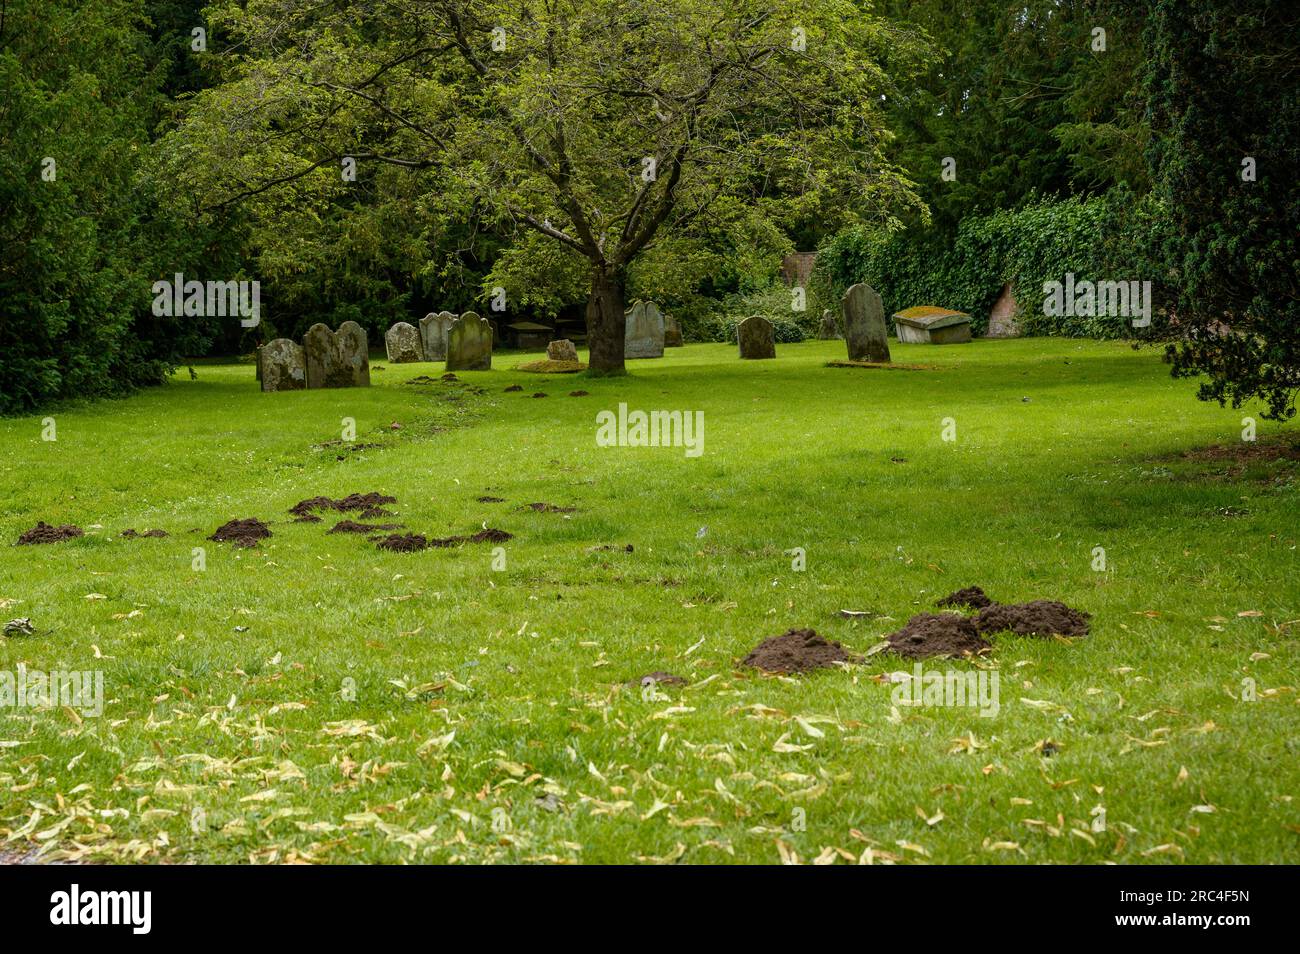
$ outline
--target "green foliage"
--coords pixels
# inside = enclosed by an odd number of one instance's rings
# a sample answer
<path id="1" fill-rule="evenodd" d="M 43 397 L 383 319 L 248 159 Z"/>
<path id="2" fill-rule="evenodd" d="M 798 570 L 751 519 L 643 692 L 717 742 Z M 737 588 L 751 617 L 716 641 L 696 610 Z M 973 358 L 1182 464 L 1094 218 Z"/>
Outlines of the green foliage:
<path id="1" fill-rule="evenodd" d="M 23 0 L 6 4 L 0 38 L 0 294 L 0 412 L 10 413 L 63 398 L 100 396 L 159 381 L 185 354 L 201 350 L 211 338 L 212 327 L 199 318 L 155 318 L 149 311 L 151 282 L 190 265 L 209 236 L 206 229 L 159 216 L 154 186 L 138 170 L 159 103 L 152 53 L 140 4 L 131 0 L 107 0 L 96 4 Z"/>
<path id="2" fill-rule="evenodd" d="M 1020 308 L 1022 324 L 1027 333 L 1114 338 L 1127 333 L 1126 317 L 1048 317 L 1041 312 L 1045 282 L 1063 281 L 1068 271 L 1079 279 L 1141 280 L 1137 258 L 1125 252 L 1129 217 L 1117 201 L 1105 197 L 1095 199 L 1039 200 L 1017 210 L 963 218 L 951 243 L 935 233 L 919 234 L 915 231 L 887 234 L 861 229 L 845 231 L 822 245 L 816 265 L 837 299 L 851 284 L 865 281 L 881 295 L 887 315 L 915 305 L 930 304 L 971 313 L 973 333 L 980 334 L 987 328 L 988 315 L 1004 284 L 1010 282 Z"/>
<path id="3" fill-rule="evenodd" d="M 1168 221 L 1144 245 L 1177 323 L 1153 329 L 1178 338 L 1165 353 L 1177 377 L 1204 377 L 1199 397 L 1238 407 L 1256 396 L 1266 402 L 1266 418 L 1293 417 L 1300 380 L 1300 189 L 1300 83 L 1296 83 L 1295 64 L 1300 63 L 1300 7 L 1280 0 L 1245 0 L 1228 6 L 1207 0 L 1156 0 L 1148 25 L 1148 44 L 1153 53 L 1145 80 L 1155 138 L 1149 152 L 1153 178 Z M 1243 178 L 1244 162 L 1253 160 L 1256 181 Z"/>

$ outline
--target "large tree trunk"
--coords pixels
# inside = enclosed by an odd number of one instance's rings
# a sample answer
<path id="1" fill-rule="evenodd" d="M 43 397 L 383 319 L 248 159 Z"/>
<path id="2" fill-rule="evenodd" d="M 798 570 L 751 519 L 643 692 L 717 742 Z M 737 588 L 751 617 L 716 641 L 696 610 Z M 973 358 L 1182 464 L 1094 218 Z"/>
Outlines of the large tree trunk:
<path id="1" fill-rule="evenodd" d="M 623 274 L 620 270 L 596 266 L 593 272 L 592 287 L 587 305 L 586 318 L 589 352 L 589 370 L 598 374 L 616 374 L 624 372 L 624 348 L 625 334 Z"/>

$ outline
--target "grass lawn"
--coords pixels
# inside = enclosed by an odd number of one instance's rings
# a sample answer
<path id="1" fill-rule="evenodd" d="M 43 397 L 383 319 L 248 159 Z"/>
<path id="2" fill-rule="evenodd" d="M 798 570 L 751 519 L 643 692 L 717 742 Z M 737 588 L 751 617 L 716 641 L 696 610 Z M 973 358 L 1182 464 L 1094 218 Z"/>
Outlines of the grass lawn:
<path id="1" fill-rule="evenodd" d="M 688 345 L 613 381 L 510 371 L 533 356 L 497 354 L 495 372 L 460 372 L 461 384 L 405 383 L 442 365 L 373 367 L 371 389 L 260 394 L 250 365 L 210 365 L 133 398 L 54 412 L 57 441 L 42 441 L 40 417 L 0 420 L 0 533 L 9 544 L 38 520 L 82 525 L 87 536 L 46 546 L 0 546 L 0 618 L 31 617 L 36 633 L 0 638 L 0 670 L 102 670 L 105 712 L 95 719 L 61 707 L 0 709 L 0 852 L 117 861 L 751 862 L 806 861 L 1175 863 L 1300 862 L 1300 717 L 1296 643 L 1300 630 L 1300 461 L 1238 455 L 1243 414 L 1196 402 L 1192 383 L 1171 381 L 1157 355 L 1113 343 L 1021 339 L 944 348 L 894 344 L 894 361 L 930 366 L 914 371 L 824 367 L 844 354 L 840 341 L 779 346 L 777 361 L 740 362 L 729 345 Z M 863 653 L 945 593 L 973 583 L 1004 603 L 1050 597 L 1092 613 L 1092 635 L 1074 641 L 1002 636 L 982 661 L 928 661 L 927 669 L 997 668 L 1001 711 L 990 719 L 967 707 L 894 707 L 886 674 L 913 664 L 881 652 L 859 666 L 792 677 L 763 676 L 738 662 L 760 639 L 805 626 Z M 395 521 L 429 537 L 506 529 L 505 570 L 493 570 L 493 544 L 389 554 L 361 536 L 326 534 L 335 519 L 296 524 L 286 510 L 303 498 L 375 491 L 397 496 Z M 633 409 L 704 411 L 705 449 L 596 447 L 595 415 L 623 401 Z M 227 519 L 263 518 L 274 535 L 256 550 L 205 540 Z M 648 697 L 625 682 L 658 669 L 691 680 Z M 1295 441 L 1295 429 L 1260 423 L 1260 442 Z M 168 530 L 168 539 L 118 539 L 124 528 Z M 534 501 L 578 508 L 571 514 L 518 509 Z M 351 417 L 356 441 L 324 448 Z M 806 550 L 806 571 L 792 570 L 794 547 Z M 944 418 L 955 421 L 956 441 L 941 440 Z M 1183 455 L 1219 443 L 1229 454 Z"/>

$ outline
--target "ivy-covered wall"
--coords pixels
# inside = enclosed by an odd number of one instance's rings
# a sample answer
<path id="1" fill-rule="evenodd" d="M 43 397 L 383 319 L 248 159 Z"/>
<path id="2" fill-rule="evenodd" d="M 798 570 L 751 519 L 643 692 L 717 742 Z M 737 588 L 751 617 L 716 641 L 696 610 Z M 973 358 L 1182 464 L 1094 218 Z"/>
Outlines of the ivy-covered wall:
<path id="1" fill-rule="evenodd" d="M 1068 271 L 1078 280 L 1152 280 L 1155 276 L 1143 273 L 1128 237 L 1146 200 L 1135 203 L 1118 189 L 1104 197 L 1087 199 L 1039 200 L 1019 209 L 963 218 L 953 238 L 911 230 L 889 234 L 860 228 L 843 231 L 820 246 L 817 261 L 817 278 L 834 301 L 854 282 L 867 282 L 881 295 L 887 316 L 910 306 L 930 304 L 971 313 L 974 334 L 986 331 L 989 313 L 1005 282 L 1011 283 L 1020 309 L 1019 319 L 1025 333 L 1079 337 L 1119 337 L 1130 327 L 1125 317 L 1050 317 L 1043 314 L 1044 283 L 1064 280 Z"/>

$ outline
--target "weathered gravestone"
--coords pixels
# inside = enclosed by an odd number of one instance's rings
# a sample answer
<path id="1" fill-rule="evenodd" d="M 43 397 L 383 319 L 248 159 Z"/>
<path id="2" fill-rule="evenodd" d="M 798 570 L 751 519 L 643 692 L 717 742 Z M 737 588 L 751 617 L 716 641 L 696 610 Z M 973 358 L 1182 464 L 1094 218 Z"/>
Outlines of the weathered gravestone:
<path id="1" fill-rule="evenodd" d="M 664 314 L 665 330 L 664 343 L 665 347 L 684 347 L 684 342 L 682 333 L 679 322 L 672 316 Z"/>
<path id="2" fill-rule="evenodd" d="M 267 343 L 258 349 L 258 376 L 261 382 L 261 391 L 268 392 L 305 389 L 306 379 L 304 348 L 290 339 L 278 338 Z"/>
<path id="3" fill-rule="evenodd" d="M 823 311 L 820 325 L 816 337 L 820 340 L 838 340 L 842 338 L 838 325 L 831 310 L 827 309 Z"/>
<path id="4" fill-rule="evenodd" d="M 547 346 L 547 356 L 549 360 L 558 361 L 577 362 L 578 358 L 576 348 L 573 342 L 567 339 L 562 339 L 549 342 Z"/>
<path id="5" fill-rule="evenodd" d="M 304 337 L 303 347 L 305 358 L 306 385 L 308 389 L 323 388 L 368 387 L 370 383 L 367 335 L 355 321 L 344 321 L 336 332 L 331 331 L 327 325 L 318 323 L 311 326 Z"/>
<path id="6" fill-rule="evenodd" d="M 446 363 L 446 371 L 475 370 L 491 370 L 493 336 L 492 327 L 488 320 L 480 317 L 475 312 L 467 312 L 453 322 L 448 333 Z"/>
<path id="7" fill-rule="evenodd" d="M 665 324 L 662 314 L 654 302 L 637 301 L 625 315 L 625 358 L 658 358 L 663 356 L 665 341 Z"/>
<path id="8" fill-rule="evenodd" d="M 1017 319 L 1018 305 L 1011 283 L 1005 283 L 991 310 L 985 335 L 990 338 L 1006 338 L 1017 337 L 1022 333 Z"/>
<path id="9" fill-rule="evenodd" d="M 385 336 L 385 342 L 388 361 L 392 363 L 408 363 L 424 361 L 424 355 L 419 331 L 412 325 L 406 322 L 398 322 L 391 327 Z"/>
<path id="10" fill-rule="evenodd" d="M 448 334 L 451 326 L 457 317 L 454 313 L 445 311 L 440 313 L 429 313 L 419 321 L 419 329 L 425 360 L 432 361 L 445 360 Z"/>
<path id="11" fill-rule="evenodd" d="M 849 360 L 882 363 L 889 363 L 891 359 L 881 297 L 869 286 L 859 282 L 849 288 L 842 300 L 844 331 Z"/>
<path id="12" fill-rule="evenodd" d="M 737 334 L 740 358 L 745 359 L 762 359 L 775 358 L 774 331 L 772 323 L 764 317 L 756 315 L 742 320 L 737 327 Z"/>

